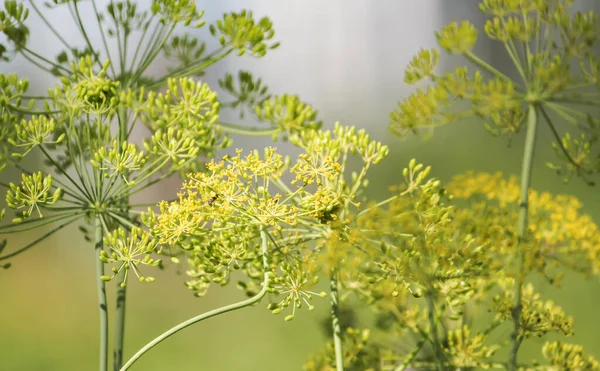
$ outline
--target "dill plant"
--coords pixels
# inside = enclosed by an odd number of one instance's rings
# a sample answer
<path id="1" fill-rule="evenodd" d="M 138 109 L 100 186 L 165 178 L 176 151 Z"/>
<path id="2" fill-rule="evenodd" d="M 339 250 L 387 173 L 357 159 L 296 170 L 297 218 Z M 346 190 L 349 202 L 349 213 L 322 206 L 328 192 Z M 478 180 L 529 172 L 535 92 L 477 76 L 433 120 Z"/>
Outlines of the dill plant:
<path id="1" fill-rule="evenodd" d="M 6 239 L 0 245 L 0 263 L 7 269 L 13 259 L 69 225 L 77 223 L 98 257 L 95 263 L 100 321 L 99 370 L 109 369 L 109 307 L 114 307 L 113 370 L 122 369 L 127 284 L 132 278 L 147 282 L 155 280 L 146 267 L 162 267 L 165 257 L 178 264 L 179 259 L 150 236 L 140 220 L 140 208 L 156 203 L 135 204 L 130 201 L 131 196 L 171 176 L 201 172 L 216 152 L 232 145 L 231 134 L 283 138 L 302 130 L 319 128 L 315 110 L 293 95 L 272 96 L 261 80 L 244 71 L 236 75 L 228 74 L 218 83 L 232 98 L 219 99 L 211 87 L 198 80 L 207 68 L 229 56 L 247 55 L 259 58 L 278 46 L 271 21 L 266 17 L 256 19 L 251 11 L 229 12 L 207 28 L 217 45 L 212 52 L 203 40 L 185 31 L 204 27 L 203 12 L 196 8 L 195 1 L 155 0 L 143 7 L 134 1 L 110 1 L 104 10 L 93 1 L 21 1 L 7 0 L 0 10 L 0 29 L 4 38 L 0 48 L 0 58 L 7 63 L 17 55 L 57 78 L 58 84 L 42 96 L 28 95 L 29 80 L 13 74 L 0 74 L 0 170 L 13 169 L 21 173 L 20 182 L 0 182 L 5 187 L 8 210 L 2 208 L 0 233 L 8 235 L 50 226 L 25 246 L 6 249 Z M 32 11 L 65 47 L 56 56 L 44 56 L 28 47 L 30 35 L 26 20 Z M 82 48 L 69 45 L 56 29 L 50 14 L 56 7 L 68 11 L 81 34 L 84 43 Z M 221 109 L 250 110 L 264 126 L 253 127 L 219 121 Z M 162 56 L 170 63 L 166 73 L 159 77 L 149 75 L 147 70 Z M 113 282 L 117 287 L 117 303 L 107 303 L 106 282 Z M 145 128 L 147 135 L 138 142 L 131 136 L 135 128 Z M 36 165 L 31 156 L 42 157 L 45 166 Z M 91 43 L 93 33 L 103 41 L 98 45 Z M 83 22 L 82 14 L 91 15 L 92 23 Z"/>
<path id="2" fill-rule="evenodd" d="M 453 218 L 443 219 L 447 212 L 442 206 L 414 211 L 423 230 L 420 234 L 429 250 L 424 261 L 429 268 L 418 271 L 426 279 L 418 285 L 426 298 L 429 325 L 427 331 L 437 369 L 456 367 L 501 367 L 511 370 L 539 366 L 518 362 L 518 352 L 523 340 L 554 330 L 568 335 L 572 332 L 570 319 L 552 302 L 543 303 L 526 279 L 531 272 L 541 272 L 553 283 L 559 283 L 560 274 L 551 274 L 551 267 L 568 266 L 585 273 L 597 274 L 598 228 L 589 217 L 578 214 L 578 201 L 566 196 L 537 195 L 530 186 L 538 127 L 546 124 L 556 141 L 552 144 L 561 162 L 548 164 L 566 180 L 576 174 L 592 185 L 592 176 L 600 170 L 597 147 L 598 119 L 580 108 L 598 106 L 598 61 L 593 49 L 600 33 L 598 15 L 592 11 L 584 13 L 571 11 L 572 0 L 481 0 L 478 8 L 490 18 L 484 26 L 484 34 L 501 45 L 513 63 L 520 79 L 512 79 L 473 53 L 479 31 L 468 21 L 451 23 L 435 34 L 440 48 L 449 54 L 462 56 L 471 66 L 459 66 L 452 72 L 439 75 L 435 72 L 440 56 L 438 49 L 420 50 L 406 69 L 405 82 L 412 84 L 428 78 L 433 83 L 425 89 L 419 89 L 402 101 L 391 115 L 390 130 L 398 136 L 429 129 L 474 116 L 494 135 L 514 136 L 524 128 L 526 132 L 520 186 L 513 177 L 507 182 L 490 175 L 468 175 L 457 179 L 450 187 L 455 196 L 465 196 L 472 202 L 467 209 L 457 210 Z M 493 294 L 493 311 L 497 313 L 495 320 L 511 320 L 513 325 L 508 362 L 486 363 L 481 359 L 492 359 L 493 349 L 482 342 L 491 330 L 475 334 L 466 327 L 440 330 L 438 324 L 445 324 L 443 316 L 456 305 L 471 300 L 482 301 L 478 296 L 490 289 L 503 292 Z M 583 357 L 578 346 L 548 342 L 543 348 L 544 355 L 551 363 L 550 367 L 573 369 L 598 369 L 597 361 Z M 445 261 L 437 260 L 445 255 L 434 244 L 441 241 L 454 257 Z M 429 199 L 439 202 L 445 192 L 422 189 L 418 193 L 432 192 Z M 407 267 L 403 265 L 390 271 L 404 279 Z M 571 129 L 561 136 L 558 124 L 571 123 Z M 456 224 L 466 215 L 480 215 L 461 226 Z M 445 237 L 444 221 L 453 226 Z M 459 264 L 464 258 L 475 265 L 463 266 Z M 457 281 L 447 279 L 452 276 L 448 270 L 455 270 Z M 432 305 L 436 296 L 447 301 Z M 494 203 L 481 202 L 481 195 Z M 443 281 L 435 281 L 439 273 Z M 410 290 L 413 283 L 405 283 Z"/>
<path id="3" fill-rule="evenodd" d="M 600 364 L 580 346 L 559 341 L 546 341 L 541 350 L 544 361 L 516 362 L 521 342 L 550 333 L 573 334 L 573 319 L 551 300 L 545 300 L 525 278 L 528 274 L 539 273 L 558 286 L 564 266 L 591 276 L 599 274 L 600 232 L 574 197 L 535 192 L 529 186 L 537 125 L 546 122 L 556 136 L 555 149 L 567 163 L 551 166 L 566 177 L 575 173 L 588 180 L 599 167 L 593 151 L 597 121 L 565 104 L 594 105 L 597 63 L 591 51 L 598 31 L 596 14 L 568 14 L 569 1 L 482 0 L 480 9 L 492 16 L 485 29 L 489 37 L 502 41 L 524 81 L 513 81 L 471 53 L 478 32 L 468 22 L 449 25 L 437 34 L 441 48 L 463 56 L 479 68 L 471 75 L 465 66 L 443 76 L 434 75 L 440 52 L 436 50 L 421 51 L 407 68 L 406 79 L 410 84 L 429 77 L 434 84 L 403 101 L 392 115 L 391 131 L 401 135 L 475 115 L 495 134 L 511 136 L 527 126 L 522 182 L 496 174 L 464 174 L 445 186 L 430 175 L 432 169 L 413 160 L 401 172 L 405 182 L 393 188 L 391 198 L 378 202 L 364 198 L 370 168 L 385 159 L 389 149 L 362 130 L 336 123 L 331 130 L 322 130 L 314 110 L 294 95 L 270 96 L 262 81 L 245 72 L 227 76 L 219 83 L 235 100 L 222 103 L 208 86 L 195 80 L 208 66 L 233 53 L 263 56 L 274 33 L 267 18 L 255 22 L 250 12 L 230 13 L 209 28 L 222 47 L 206 55 L 204 44 L 188 35 L 170 37 L 176 23 L 202 26 L 201 15 L 191 1 L 152 1 L 151 13 L 139 12 L 133 2 L 110 3 L 104 16 L 91 3 L 105 34 L 118 40 L 119 57 L 103 64 L 84 32 L 78 2 L 56 1 L 53 6 L 68 6 L 84 34 L 88 51 L 69 48 L 52 62 L 27 49 L 26 8 L 9 1 L 0 17 L 12 49 L 61 78 L 61 83 L 43 99 L 43 110 L 27 94 L 27 80 L 1 75 L 3 124 L 2 163 L 22 171 L 22 184 L 6 184 L 8 207 L 20 211 L 0 232 L 10 233 L 55 222 L 52 233 L 77 220 L 85 220 L 94 233 L 82 228 L 97 250 L 99 305 L 106 307 L 104 284 L 115 281 L 119 288 L 114 369 L 126 370 L 160 342 L 187 327 L 218 315 L 260 303 L 290 322 L 304 309 L 312 311 L 320 299 L 329 298 L 332 339 L 303 366 L 308 371 L 498 368 L 505 369 L 600 369 Z M 244 277 L 236 284 L 249 298 L 188 319 L 156 337 L 123 363 L 122 358 L 123 317 L 126 282 L 132 273 L 142 281 L 154 281 L 147 271 L 163 264 L 162 257 L 188 264 L 186 286 L 201 298 L 211 287 L 229 285 L 233 275 Z M 215 157 L 215 152 L 232 144 L 227 134 L 266 135 L 287 140 L 302 151 L 296 158 L 284 156 L 272 145 L 261 151 L 239 149 L 232 155 Z M 176 173 L 184 179 L 176 200 L 159 202 L 159 210 L 129 203 L 130 195 Z M 358 299 L 377 315 L 373 328 L 344 326 L 343 308 Z M 242 115 L 252 112 L 269 127 L 251 128 L 219 121 L 219 112 L 222 107 L 240 109 Z M 127 37 L 135 30 L 151 40 L 139 63 L 127 69 Z M 143 73 L 160 52 L 181 62 L 163 77 L 151 78 Z M 50 172 L 28 171 L 19 160 L 34 150 L 48 159 Z M 582 130 L 580 140 L 560 136 L 548 110 Z M 107 369 L 107 311 L 101 311 L 101 369 Z M 130 140 L 132 126 L 141 121 L 151 132 L 140 148 Z M 513 337 L 493 342 L 493 337 L 506 323 L 514 323 Z M 468 108 L 458 113 L 453 99 L 466 101 Z M 329 292 L 316 290 L 319 280 L 326 280 Z M 511 355 L 507 362 L 497 357 L 503 347 Z M 483 324 L 472 322 L 475 316 L 489 315 Z M 30 247 L 0 256 L 3 261 Z M 582 74 L 572 72 L 581 60 Z M 115 122 L 118 129 L 114 134 L 109 123 Z M 5 59 L 10 48 L 1 48 Z"/>

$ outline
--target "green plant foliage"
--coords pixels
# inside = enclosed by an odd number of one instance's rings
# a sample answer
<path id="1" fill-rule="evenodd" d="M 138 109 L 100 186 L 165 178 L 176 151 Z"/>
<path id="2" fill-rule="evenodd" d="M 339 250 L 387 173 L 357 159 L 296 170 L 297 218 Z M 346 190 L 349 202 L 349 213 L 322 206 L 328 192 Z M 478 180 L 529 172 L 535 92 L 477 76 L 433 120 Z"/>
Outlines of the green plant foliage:
<path id="1" fill-rule="evenodd" d="M 372 139 L 366 131 L 337 123 L 325 131 L 314 107 L 292 94 L 272 95 L 263 81 L 246 71 L 225 74 L 218 85 L 230 98 L 223 98 L 199 77 L 212 65 L 235 53 L 259 58 L 277 47 L 272 21 L 265 17 L 257 20 L 249 10 L 226 13 L 206 30 L 219 42 L 215 50 L 190 30 L 204 28 L 203 12 L 190 0 L 152 0 L 145 11 L 134 0 L 112 1 L 101 11 L 94 1 L 54 0 L 43 5 L 7 0 L 0 10 L 0 30 L 7 40 L 0 47 L 0 60 L 10 61 L 16 54 L 59 79 L 45 96 L 28 96 L 29 81 L 14 74 L 0 74 L 0 172 L 9 168 L 20 174 L 21 183 L 3 182 L 8 208 L 0 210 L 0 234 L 18 233 L 52 225 L 52 229 L 19 249 L 0 241 L 0 267 L 10 268 L 9 260 L 75 222 L 87 241 L 82 248 L 95 248 L 96 287 L 100 312 L 100 371 L 108 371 L 108 307 L 105 285 L 114 284 L 117 290 L 114 325 L 113 370 L 125 370 L 156 345 L 186 327 L 212 317 L 257 304 L 288 322 L 319 305 L 331 305 L 329 340 L 303 367 L 308 371 L 350 371 L 502 369 L 515 370 L 599 370 L 600 363 L 577 345 L 547 338 L 572 336 L 577 328 L 574 319 L 528 280 L 536 274 L 558 288 L 565 270 L 592 277 L 600 275 L 600 230 L 575 197 L 534 191 L 530 186 L 538 123 L 545 122 L 555 138 L 554 148 L 562 162 L 549 165 L 566 179 L 578 174 L 588 181 L 600 168 L 597 148 L 598 120 L 579 106 L 598 106 L 600 65 L 593 51 L 600 29 L 596 13 L 570 12 L 571 0 L 482 0 L 478 8 L 489 18 L 483 32 L 504 47 L 521 79 L 514 80 L 473 54 L 480 31 L 467 21 L 452 23 L 436 33 L 439 48 L 472 64 L 438 76 L 439 49 L 421 50 L 406 68 L 405 81 L 412 84 L 428 78 L 433 83 L 402 101 L 391 115 L 390 131 L 398 135 L 430 129 L 474 115 L 495 135 L 514 136 L 527 127 L 521 178 L 471 172 L 455 177 L 447 186 L 431 175 L 431 168 L 412 160 L 397 175 L 404 183 L 391 188 L 392 197 L 378 202 L 365 197 L 370 171 L 388 156 L 388 145 Z M 185 286 L 197 297 L 234 281 L 247 298 L 190 318 L 159 335 L 125 361 L 124 355 L 125 297 L 130 278 L 153 283 L 155 269 L 164 269 L 169 263 L 185 265 Z M 64 46 L 53 59 L 28 49 L 27 17 L 34 11 Z M 218 152 L 232 147 L 236 135 L 263 136 L 290 142 L 300 154 L 286 157 L 273 145 L 261 151 L 239 149 L 225 157 Z M 132 203 L 132 196 L 176 174 L 184 180 L 175 200 Z M 80 29 L 84 44 L 76 47 L 65 42 L 45 13 L 64 6 Z M 517 359 L 521 344 L 534 338 L 548 339 L 539 348 L 542 361 Z M 223 110 L 238 110 L 241 118 L 251 114 L 262 126 L 252 127 L 221 121 Z M 146 71 L 161 55 L 173 63 L 162 76 L 151 75 Z M 577 133 L 559 133 L 556 117 L 573 125 Z M 365 321 L 352 307 L 357 304 L 373 313 L 374 322 Z M 93 12 L 94 28 L 81 21 L 83 11 Z M 91 45 L 90 33 L 100 31 L 101 45 Z M 131 135 L 139 130 L 145 133 L 139 140 Z M 109 51 L 108 39 L 118 46 Z"/>
<path id="2" fill-rule="evenodd" d="M 519 80 L 513 80 L 477 56 L 473 50 L 480 33 L 469 21 L 451 23 L 435 34 L 440 48 L 449 54 L 461 56 L 476 67 L 458 66 L 454 71 L 440 75 L 435 73 L 441 55 L 437 49 L 422 49 L 412 60 L 405 71 L 405 83 L 414 84 L 425 79 L 431 80 L 432 84 L 425 89 L 418 89 L 409 97 L 398 103 L 398 107 L 391 115 L 390 130 L 399 136 L 424 129 L 432 130 L 436 127 L 475 115 L 492 134 L 510 137 L 520 132 L 526 119 L 527 105 L 534 105 L 550 128 L 556 140 L 553 144 L 560 162 L 548 164 L 566 180 L 576 173 L 586 179 L 600 170 L 600 157 L 597 149 L 598 121 L 591 112 L 586 112 L 584 108 L 599 106 L 598 60 L 593 48 L 600 35 L 600 26 L 598 15 L 592 11 L 586 13 L 569 9 L 574 1 L 560 0 L 506 1 L 484 0 L 479 3 L 479 9 L 489 18 L 484 27 L 484 35 L 500 44 L 512 61 L 519 76 Z M 559 128 L 558 121 L 569 123 L 579 134 L 573 135 Z"/>

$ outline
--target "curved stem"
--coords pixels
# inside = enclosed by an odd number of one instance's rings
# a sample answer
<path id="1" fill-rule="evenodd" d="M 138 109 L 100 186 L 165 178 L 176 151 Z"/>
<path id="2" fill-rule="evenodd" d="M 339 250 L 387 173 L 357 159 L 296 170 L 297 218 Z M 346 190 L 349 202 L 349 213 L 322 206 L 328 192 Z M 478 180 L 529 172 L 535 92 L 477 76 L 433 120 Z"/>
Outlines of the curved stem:
<path id="1" fill-rule="evenodd" d="M 248 127 L 231 123 L 224 122 L 218 121 L 220 122 L 215 123 L 220 126 L 225 132 L 232 134 L 236 134 L 248 136 L 269 136 L 280 133 L 282 130 L 279 128 L 264 128 Z"/>
<path id="2" fill-rule="evenodd" d="M 97 214 L 95 218 L 95 247 L 96 269 L 96 274 L 98 301 L 100 312 L 100 319 L 99 323 L 100 327 L 100 342 L 99 365 L 99 371 L 108 371 L 108 317 L 107 300 L 105 282 L 100 277 L 104 275 L 104 264 L 100 259 L 100 253 L 103 249 L 103 225 L 100 214 Z"/>
<path id="3" fill-rule="evenodd" d="M 261 226 L 260 231 L 262 243 L 261 248 L 261 253 L 263 257 L 264 279 L 262 288 L 258 294 L 248 299 L 212 310 L 187 320 L 172 328 L 163 333 L 147 344 L 141 349 L 124 364 L 120 371 L 128 370 L 138 359 L 155 346 L 181 330 L 196 323 L 215 316 L 252 305 L 260 301 L 266 294 L 269 287 L 269 275 L 267 254 L 268 248 L 268 235 L 264 226 Z"/>
<path id="4" fill-rule="evenodd" d="M 330 283 L 330 292 L 331 311 L 333 335 L 333 339 L 335 351 L 336 371 L 344 371 L 343 357 L 343 353 L 341 333 L 341 328 L 339 318 L 339 306 L 338 283 L 338 272 L 334 271 L 331 276 Z"/>
<path id="5" fill-rule="evenodd" d="M 519 348 L 521 343 L 521 339 L 519 335 L 522 306 L 522 287 L 524 282 L 525 270 L 525 258 L 523 248 L 523 243 L 526 239 L 527 235 L 528 215 L 529 209 L 528 200 L 528 194 L 532 177 L 533 163 L 537 126 L 536 105 L 530 104 L 529 106 L 527 120 L 527 132 L 522 166 L 521 179 L 521 191 L 519 209 L 519 216 L 517 228 L 518 243 L 517 248 L 517 262 L 516 291 L 515 304 L 512 309 L 513 331 L 511 338 L 512 346 L 508 366 L 508 370 L 517 371 L 517 361 Z"/>

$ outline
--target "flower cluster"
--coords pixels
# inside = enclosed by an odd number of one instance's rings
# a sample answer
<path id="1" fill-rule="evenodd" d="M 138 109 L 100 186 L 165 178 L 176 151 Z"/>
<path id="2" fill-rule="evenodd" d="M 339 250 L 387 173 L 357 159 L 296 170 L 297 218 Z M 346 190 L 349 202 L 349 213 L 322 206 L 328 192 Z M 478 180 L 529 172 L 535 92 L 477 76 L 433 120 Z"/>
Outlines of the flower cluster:
<path id="1" fill-rule="evenodd" d="M 572 196 L 558 195 L 530 190 L 529 195 L 529 237 L 525 244 L 527 266 L 529 270 L 536 270 L 548 276 L 552 273 L 551 267 L 569 267 L 585 274 L 600 274 L 598 259 L 600 255 L 600 235 L 598 226 L 590 216 L 581 212 L 581 202 Z M 455 177 L 448 187 L 455 197 L 471 200 L 470 208 L 460 213 L 457 218 L 467 225 L 477 225 L 476 231 L 502 256 L 512 256 L 516 245 L 516 232 L 514 226 L 517 219 L 517 212 L 519 200 L 519 185 L 515 176 L 505 180 L 500 173 L 491 174 L 470 172 Z M 562 274 L 562 268 L 554 274 L 553 281 L 558 283 Z"/>
<path id="2" fill-rule="evenodd" d="M 475 367 L 486 368 L 505 367 L 496 358 L 497 352 L 507 346 L 502 340 L 493 341 L 502 325 L 512 320 L 514 312 L 515 284 L 512 267 L 518 255 L 518 241 L 514 227 L 518 216 L 519 188 L 515 178 L 504 179 L 500 174 L 467 174 L 458 176 L 445 188 L 439 180 L 429 178 L 431 169 L 412 160 L 403 171 L 406 184 L 392 188 L 393 196 L 389 199 L 370 206 L 353 217 L 356 221 L 354 232 L 342 245 L 343 257 L 349 264 L 341 265 L 340 282 L 343 290 L 366 302 L 376 315 L 376 326 L 384 331 L 377 334 L 379 366 L 372 369 L 404 369 L 408 367 L 443 368 Z M 521 247 L 525 252 L 527 272 L 539 271 L 554 284 L 559 284 L 565 267 L 589 274 L 597 274 L 598 228 L 590 217 L 581 213 L 579 201 L 569 196 L 540 193 L 530 190 L 530 222 L 531 236 Z M 522 342 L 532 337 L 542 337 L 551 332 L 569 336 L 574 332 L 573 319 L 551 300 L 544 300 L 529 282 L 523 286 L 518 341 Z M 570 354 L 549 343 L 542 350 L 552 366 L 574 364 L 593 366 L 593 358 L 588 359 L 579 351 Z M 334 365 L 333 349 L 329 347 L 308 363 L 309 369 L 326 370 Z M 470 318 L 490 315 L 488 321 L 474 325 Z M 362 355 L 367 360 L 374 355 L 368 352 Z M 409 344 L 415 345 L 412 350 L 405 348 Z M 398 337 L 404 346 L 398 348 Z M 531 367 L 537 367 L 537 361 L 532 361 Z M 342 295 L 343 300 L 349 300 L 349 295 Z"/>
<path id="3" fill-rule="evenodd" d="M 256 285 L 262 270 L 259 233 L 260 226 L 267 228 L 273 245 L 268 254 L 272 276 L 270 289 L 271 295 L 283 297 L 268 306 L 276 314 L 291 305 L 292 313 L 285 318 L 292 319 L 296 309 L 306 305 L 310 310 L 314 306 L 308 302 L 315 296 L 324 296 L 309 289 L 318 281 L 318 266 L 315 259 L 322 245 L 327 243 L 338 224 L 356 203 L 355 199 L 364 185 L 365 176 L 370 165 L 379 162 L 387 153 L 387 147 L 371 140 L 366 133 L 337 124 L 332 131 L 301 131 L 292 141 L 305 150 L 295 162 L 279 154 L 275 148 L 267 147 L 262 155 L 255 151 L 244 155 L 241 149 L 236 154 L 207 164 L 207 171 L 188 175 L 178 201 L 161 203 L 159 215 L 150 210 L 143 218 L 159 244 L 186 250 L 190 267 L 187 274 L 193 279 L 186 284 L 199 295 L 203 295 L 211 283 L 226 284 L 232 272 L 242 270 L 250 280 L 239 285 L 249 293 L 256 291 Z M 343 175 L 347 160 L 355 152 L 363 161 L 363 169 L 349 184 Z"/>
<path id="4" fill-rule="evenodd" d="M 575 107 L 598 106 L 599 64 L 593 48 L 600 34 L 600 20 L 595 12 L 571 11 L 572 0 L 545 1 L 504 1 L 482 0 L 478 7 L 488 18 L 482 32 L 490 39 L 502 45 L 519 74 L 520 80 L 513 80 L 476 55 L 472 51 L 481 32 L 468 21 L 451 23 L 435 34 L 440 48 L 452 55 L 458 55 L 477 67 L 458 66 L 451 72 L 436 75 L 436 68 L 440 60 L 438 49 L 420 50 L 406 67 L 405 82 L 413 84 L 428 78 L 434 83 L 425 90 L 419 89 L 398 104 L 397 109 L 391 113 L 390 129 L 394 134 L 418 133 L 421 128 L 432 130 L 437 126 L 474 116 L 493 134 L 512 136 L 520 132 L 526 119 L 527 107 L 532 106 L 543 121 L 550 127 L 555 139 L 554 146 L 562 163 L 549 165 L 567 180 L 575 173 L 586 180 L 589 175 L 600 170 L 596 148 L 597 136 L 593 134 L 598 122 L 591 116 Z M 568 131 L 562 138 L 558 129 L 557 117 L 575 126 L 580 132 L 576 141 Z M 464 102 L 460 109 L 455 103 L 455 98 Z"/>
<path id="5" fill-rule="evenodd" d="M 264 56 L 268 49 L 273 49 L 279 46 L 279 43 L 268 44 L 275 34 L 272 28 L 272 23 L 267 17 L 261 18 L 257 23 L 253 18 L 253 14 L 251 11 L 243 10 L 239 13 L 234 12 L 226 14 L 222 20 L 217 21 L 216 25 L 210 25 L 210 31 L 213 36 L 219 35 L 219 41 L 222 46 L 230 44 L 236 49 L 239 55 L 243 55 L 248 51 L 254 56 L 260 57 Z"/>

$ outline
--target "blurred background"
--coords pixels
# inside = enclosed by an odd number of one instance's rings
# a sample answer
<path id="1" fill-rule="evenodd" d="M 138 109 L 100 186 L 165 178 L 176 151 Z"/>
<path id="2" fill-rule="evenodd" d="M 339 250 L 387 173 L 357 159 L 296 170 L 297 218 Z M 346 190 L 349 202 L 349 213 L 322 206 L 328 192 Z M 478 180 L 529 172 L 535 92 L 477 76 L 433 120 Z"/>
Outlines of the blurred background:
<path id="1" fill-rule="evenodd" d="M 412 157 L 433 167 L 433 175 L 446 182 L 454 175 L 469 170 L 519 174 L 523 136 L 516 138 L 509 147 L 505 139 L 492 137 L 479 122 L 464 122 L 441 128 L 428 141 L 412 136 L 401 140 L 390 135 L 387 130 L 389 115 L 399 101 L 414 89 L 403 82 L 403 70 L 417 50 L 436 46 L 434 32 L 450 21 L 468 19 L 480 27 L 485 21 L 474 0 L 431 0 L 409 1 L 385 0 L 345 0 L 288 2 L 272 0 L 199 1 L 197 6 L 206 10 L 205 18 L 208 24 L 221 17 L 223 12 L 250 9 L 259 17 L 266 15 L 273 21 L 280 47 L 262 59 L 230 57 L 207 71 L 205 80 L 218 91 L 217 79 L 244 68 L 262 78 L 273 94 L 296 94 L 316 108 L 326 127 L 331 127 L 335 121 L 367 129 L 372 136 L 390 145 L 390 156 L 372 171 L 370 193 L 373 198 L 384 199 L 388 186 L 402 181 L 400 171 Z M 0 370 L 96 370 L 98 328 L 93 249 L 74 227 L 56 234 L 43 244 L 12 260 L 13 267 L 0 271 Z M 255 371 L 300 370 L 308 355 L 322 347 L 326 339 L 320 325 L 329 312 L 328 302 L 324 299 L 313 313 L 303 311 L 288 323 L 270 313 L 263 304 L 218 317 L 187 329 L 166 341 L 142 358 L 131 370 L 160 370 Z M 212 289 L 205 298 L 197 299 L 184 287 L 185 268 L 171 269 L 156 275 L 157 282 L 150 284 L 131 283 L 128 289 L 125 358 L 166 329 L 196 314 L 243 298 L 243 294 L 233 287 Z M 568 341 L 581 343 L 589 353 L 600 358 L 600 323 L 597 319 L 600 289 L 598 282 L 567 275 L 562 291 L 541 287 L 544 294 L 554 298 L 575 320 L 575 336 Z M 542 125 L 532 186 L 539 191 L 573 194 L 583 202 L 585 211 L 600 221 L 600 199 L 597 188 L 589 187 L 577 179 L 566 185 L 543 164 L 555 158 L 550 144 L 551 136 Z M 14 72 L 30 80 L 32 94 L 43 93 L 57 81 L 20 58 L 0 65 L 0 73 Z M 31 48 L 52 59 L 62 48 L 33 11 L 28 22 L 31 29 Z M 481 36 L 476 48 L 477 54 L 497 68 L 511 74 L 503 48 Z M 67 10 L 54 10 L 49 17 L 68 42 L 83 47 L 83 42 Z M 179 190 L 180 180 L 174 179 L 140 196 L 147 202 L 170 198 Z M 251 140 L 234 138 L 234 148 L 253 148 L 271 144 L 270 140 Z M 82 15 L 92 31 L 96 25 L 89 2 L 81 2 Z M 541 354 L 530 350 L 542 344 L 544 340 L 535 341 L 521 353 L 522 359 L 541 358 Z M 31 235 L 9 236 L 9 250 L 32 240 Z M 600 8 L 599 2 L 579 0 L 576 6 L 583 9 Z M 462 61 L 444 57 L 441 68 L 451 68 Z M 193 31 L 210 40 L 208 28 Z M 13 180 L 18 175 L 2 172 L 3 181 Z M 294 151 L 284 144 L 278 143 L 285 153 Z M 232 114 L 223 121 L 234 121 L 238 116 Z M 99 42 L 99 35 L 91 34 L 92 42 Z M 114 292 L 110 291 L 109 302 L 114 304 Z M 103 8 L 109 1 L 96 1 Z M 162 68 L 159 60 L 153 72 Z"/>

